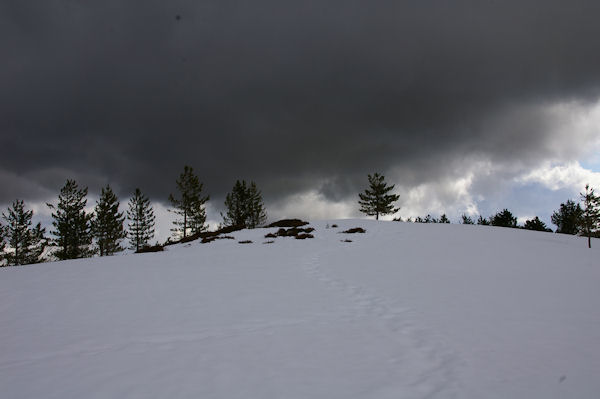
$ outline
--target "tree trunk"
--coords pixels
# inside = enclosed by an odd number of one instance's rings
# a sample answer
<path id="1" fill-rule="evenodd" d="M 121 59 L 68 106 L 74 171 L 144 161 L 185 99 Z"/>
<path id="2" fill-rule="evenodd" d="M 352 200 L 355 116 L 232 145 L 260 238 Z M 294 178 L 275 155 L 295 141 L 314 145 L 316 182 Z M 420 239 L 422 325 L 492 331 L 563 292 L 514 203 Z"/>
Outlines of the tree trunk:
<path id="1" fill-rule="evenodd" d="M 588 233 L 588 248 L 591 248 L 591 235 L 592 234 Z"/>
<path id="2" fill-rule="evenodd" d="M 183 238 L 186 238 L 187 226 L 187 213 L 188 212 L 184 211 L 184 216 L 183 233 Z"/>

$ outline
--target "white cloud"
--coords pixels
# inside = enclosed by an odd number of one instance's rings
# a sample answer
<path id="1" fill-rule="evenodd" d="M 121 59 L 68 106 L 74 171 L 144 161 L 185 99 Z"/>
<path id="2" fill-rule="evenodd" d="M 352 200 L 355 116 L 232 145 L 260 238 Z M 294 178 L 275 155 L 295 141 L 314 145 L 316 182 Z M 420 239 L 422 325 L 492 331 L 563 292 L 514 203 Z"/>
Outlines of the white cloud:
<path id="1" fill-rule="evenodd" d="M 341 201 L 339 202 L 329 201 L 321 194 L 317 190 L 312 190 L 300 194 L 288 197 L 267 209 L 269 220 L 275 220 L 283 218 L 299 218 L 315 220 L 324 219 L 332 219 L 358 217 L 358 207 L 357 203 L 350 201 Z"/>
<path id="2" fill-rule="evenodd" d="M 410 188 L 404 192 L 401 196 L 402 207 L 399 213 L 404 218 L 422 216 L 430 213 L 434 215 L 446 214 L 450 217 L 456 219 L 463 213 L 474 215 L 478 214 L 478 206 L 470 190 L 474 175 L 471 171 L 465 175 L 451 180 L 422 184 L 416 187 Z"/>
<path id="3" fill-rule="evenodd" d="M 547 162 L 539 167 L 516 178 L 515 182 L 521 184 L 537 183 L 542 185 L 551 190 L 567 189 L 576 192 L 577 190 L 581 191 L 586 184 L 590 184 L 593 187 L 600 187 L 600 173 L 583 168 L 579 162 L 570 162 L 557 165 Z"/>

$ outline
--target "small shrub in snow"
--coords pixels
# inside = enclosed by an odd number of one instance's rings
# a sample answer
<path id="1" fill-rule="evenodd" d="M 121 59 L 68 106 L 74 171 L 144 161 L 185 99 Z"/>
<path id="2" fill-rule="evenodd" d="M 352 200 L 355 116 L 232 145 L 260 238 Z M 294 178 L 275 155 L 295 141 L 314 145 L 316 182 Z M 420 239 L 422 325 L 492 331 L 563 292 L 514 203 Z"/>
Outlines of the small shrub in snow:
<path id="1" fill-rule="evenodd" d="M 341 232 L 343 233 L 349 234 L 358 233 L 366 233 L 366 230 L 360 227 L 355 227 L 347 230 Z"/>
<path id="2" fill-rule="evenodd" d="M 240 241 L 237 243 L 242 244 L 249 244 L 254 243 L 250 240 L 242 240 L 244 241 Z"/>
<path id="3" fill-rule="evenodd" d="M 206 237 L 202 238 L 201 243 L 208 243 L 218 239 L 235 239 L 234 237 L 230 236 L 208 236 L 210 237 Z"/>
<path id="4" fill-rule="evenodd" d="M 144 253 L 159 252 L 164 251 L 164 247 L 162 245 L 158 244 L 157 245 L 151 246 L 146 246 L 141 248 L 134 253 Z"/>
<path id="5" fill-rule="evenodd" d="M 277 221 L 270 224 L 266 227 L 298 227 L 303 226 L 309 224 L 309 222 L 303 221 L 299 219 L 284 219 Z"/>
<path id="6" fill-rule="evenodd" d="M 202 242 L 209 242 L 215 239 L 211 237 L 216 237 L 221 234 L 225 234 L 234 232 L 235 231 L 239 231 L 245 227 L 242 225 L 235 226 L 227 226 L 219 229 L 213 232 L 201 232 L 187 237 L 175 242 L 172 242 L 172 244 L 177 243 L 183 243 L 193 241 L 198 239 L 202 239 Z"/>
<path id="7" fill-rule="evenodd" d="M 296 237 L 301 234 L 308 234 L 314 231 L 314 228 L 310 227 L 306 228 L 297 228 L 293 227 L 295 228 L 283 229 L 285 228 L 280 228 L 277 232 L 277 236 L 284 237 Z"/>

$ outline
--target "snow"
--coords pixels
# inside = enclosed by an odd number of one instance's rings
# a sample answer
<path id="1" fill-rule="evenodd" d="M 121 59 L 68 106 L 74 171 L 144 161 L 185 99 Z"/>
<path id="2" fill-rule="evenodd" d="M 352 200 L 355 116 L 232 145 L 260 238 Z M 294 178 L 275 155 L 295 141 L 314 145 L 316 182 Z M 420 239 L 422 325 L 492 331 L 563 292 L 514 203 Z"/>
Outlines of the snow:
<path id="1" fill-rule="evenodd" d="M 163 253 L 125 255 L 0 269 L 0 398 L 166 398 L 567 398 L 597 398 L 600 388 L 600 239 L 588 250 L 584 238 L 495 227 L 342 220 L 313 222 L 315 239 L 276 238 L 272 244 L 265 244 L 264 234 L 277 229 L 259 229 L 232 233 L 236 240 L 218 240 L 208 244 L 196 242 L 168 247 Z M 357 225 L 366 228 L 368 233 L 347 235 L 338 232 Z M 237 244 L 242 240 L 252 240 L 253 244 Z M 336 222 L 340 228 L 324 228 Z"/>

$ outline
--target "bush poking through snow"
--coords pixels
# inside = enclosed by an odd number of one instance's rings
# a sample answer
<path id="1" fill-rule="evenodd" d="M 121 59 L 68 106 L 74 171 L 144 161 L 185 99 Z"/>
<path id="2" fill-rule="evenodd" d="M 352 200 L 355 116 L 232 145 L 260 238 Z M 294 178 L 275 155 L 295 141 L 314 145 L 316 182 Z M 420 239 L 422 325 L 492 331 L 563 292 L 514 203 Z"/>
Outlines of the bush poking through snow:
<path id="1" fill-rule="evenodd" d="M 366 230 L 360 227 L 356 227 L 340 232 L 343 233 L 349 234 L 358 233 L 366 233 Z"/>
<path id="2" fill-rule="evenodd" d="M 202 238 L 201 243 L 209 243 L 215 240 L 220 239 L 234 239 L 234 237 L 230 236 L 213 236 L 209 237 L 206 237 Z"/>
<path id="3" fill-rule="evenodd" d="M 347 243 L 352 242 L 354 241 L 347 239 L 343 239 L 345 240 L 340 240 L 340 242 L 346 242 Z"/>
<path id="4" fill-rule="evenodd" d="M 202 232 L 191 235 L 178 241 L 170 242 L 168 245 L 187 242 L 192 241 L 199 239 L 206 239 L 211 237 L 215 237 L 224 234 L 230 233 L 241 230 L 245 227 L 242 225 L 238 226 L 228 226 L 217 230 L 213 232 Z"/>
<path id="5" fill-rule="evenodd" d="M 164 251 L 164 247 L 162 245 L 158 244 L 157 245 L 151 246 L 145 246 L 136 251 L 135 253 L 146 253 L 159 252 Z"/>
<path id="6" fill-rule="evenodd" d="M 275 238 L 278 236 L 274 233 L 269 233 L 264 236 L 266 238 Z"/>
<path id="7" fill-rule="evenodd" d="M 305 233 L 300 233 L 295 236 L 295 239 L 302 239 L 313 238 L 315 237 L 311 234 Z"/>
<path id="8" fill-rule="evenodd" d="M 306 228 L 291 228 L 287 229 L 281 228 L 276 232 L 277 236 L 282 237 L 296 237 L 301 234 L 308 234 L 314 231 L 314 228 L 310 227 Z"/>
<path id="9" fill-rule="evenodd" d="M 244 241 L 240 241 L 237 243 L 242 244 L 250 244 L 254 242 L 250 240 L 242 240 Z"/>
<path id="10" fill-rule="evenodd" d="M 266 227 L 274 228 L 272 227 L 298 227 L 303 226 L 309 224 L 309 222 L 303 221 L 299 219 L 284 219 L 277 221 L 270 224 Z"/>

